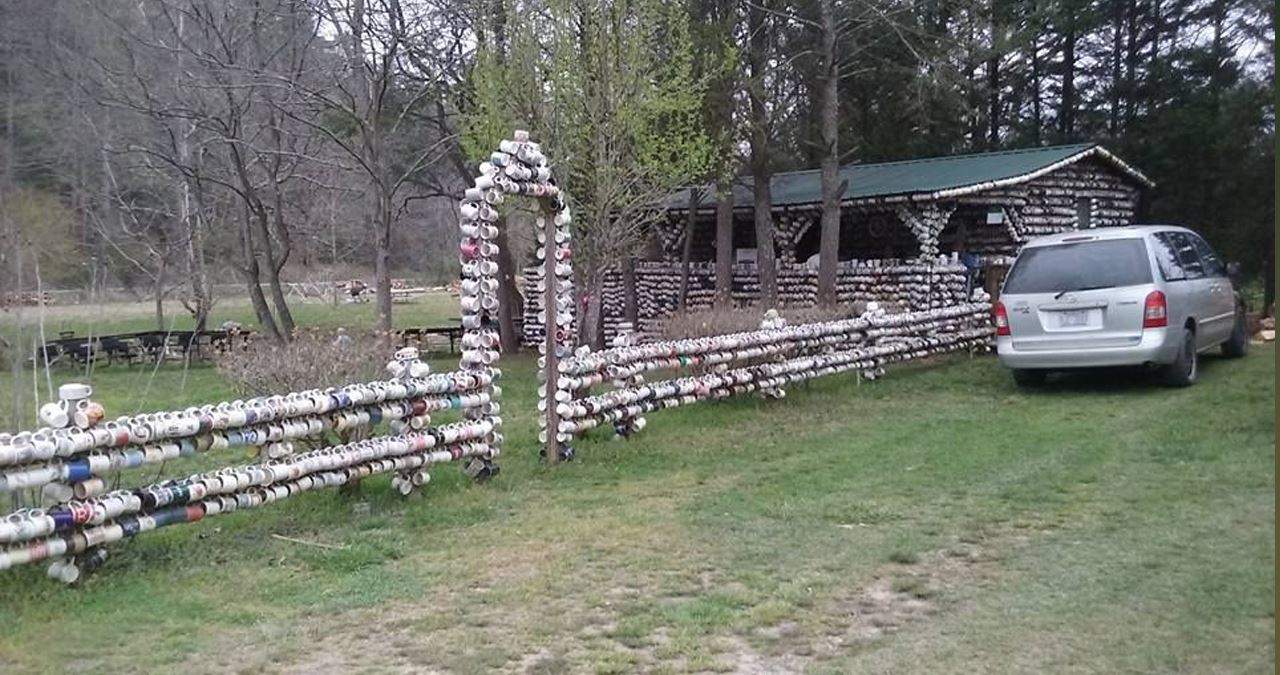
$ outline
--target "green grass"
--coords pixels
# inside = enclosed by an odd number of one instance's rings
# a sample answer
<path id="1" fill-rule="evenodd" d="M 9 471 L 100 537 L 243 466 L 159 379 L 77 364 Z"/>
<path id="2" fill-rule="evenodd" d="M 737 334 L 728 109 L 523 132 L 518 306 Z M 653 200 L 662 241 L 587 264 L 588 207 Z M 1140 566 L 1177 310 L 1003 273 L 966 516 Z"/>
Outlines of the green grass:
<path id="1" fill-rule="evenodd" d="M 25 356 L 20 362 L 29 363 L 33 352 L 28 351 L 41 334 L 41 318 L 45 340 L 56 339 L 61 331 L 70 331 L 79 336 L 113 334 L 156 330 L 157 324 L 150 304 L 135 302 L 46 307 L 42 318 L 38 307 L 23 307 L 0 310 L 0 353 L 8 362 L 5 373 L 0 374 L 0 428 L 34 425 L 37 406 L 32 404 L 34 387 L 47 401 L 49 386 L 42 372 L 37 374 L 39 381 L 33 383 L 30 369 L 16 379 L 13 372 L 14 346 L 21 345 Z M 197 363 L 188 368 L 169 363 L 158 370 L 149 365 L 110 364 L 99 360 L 88 370 L 67 360 L 50 369 L 54 386 L 67 380 L 93 384 L 98 398 L 119 414 L 158 409 L 174 409 L 225 398 L 233 394 L 208 363 Z M 327 302 L 292 300 L 290 306 L 298 326 L 331 329 L 341 327 L 358 331 L 377 323 L 373 302 L 333 305 Z M 396 327 L 444 326 L 457 324 L 458 311 L 457 298 L 447 293 L 432 291 L 412 302 L 394 304 L 393 322 Z M 250 329 L 258 327 L 251 306 L 246 298 L 229 298 L 217 302 L 207 324 L 215 329 L 225 321 L 233 320 Z M 190 330 L 195 326 L 191 316 L 176 302 L 167 303 L 166 330 Z M 21 387 L 12 386 L 15 379 L 23 381 Z"/>
<path id="2" fill-rule="evenodd" d="M 49 339 L 55 338 L 60 331 L 73 331 L 80 336 L 157 330 L 159 326 L 152 306 L 143 301 L 70 306 L 49 306 L 44 309 L 44 332 Z M 329 328 L 373 326 L 376 322 L 376 309 L 373 302 L 353 304 L 343 302 L 337 305 L 321 301 L 304 302 L 294 299 L 289 304 L 297 325 Z M 458 317 L 457 298 L 447 293 L 432 291 L 411 302 L 394 304 L 393 321 L 396 327 L 447 325 Z M 249 328 L 257 327 L 257 322 L 249 301 L 244 298 L 227 298 L 216 301 L 208 321 L 208 327 L 215 328 L 229 319 Z M 8 339 L 19 327 L 28 335 L 38 331 L 41 318 L 40 308 L 35 307 L 6 308 L 0 314 L 0 329 Z M 194 327 L 193 319 L 178 302 L 167 302 L 164 329 L 189 330 Z"/>
<path id="3" fill-rule="evenodd" d="M 507 444 L 499 478 L 472 486 L 451 466 L 438 468 L 426 493 L 402 500 L 382 479 L 367 480 L 358 496 L 314 492 L 283 504 L 151 533 L 114 549 L 106 567 L 78 588 L 61 587 L 35 566 L 0 574 L 0 667 L 7 671 L 326 668 L 625 672 L 746 669 L 885 672 L 1042 671 L 1274 671 L 1274 352 L 1257 349 L 1245 360 L 1205 359 L 1199 385 L 1170 390 L 1129 377 L 1081 375 L 1029 392 L 1019 391 L 993 359 L 960 357 L 896 368 L 874 384 L 841 375 L 794 388 L 781 403 L 745 398 L 654 413 L 645 432 L 627 443 L 592 437 L 578 444 L 579 460 L 552 470 L 536 462 L 533 363 L 529 355 L 504 361 Z M 95 372 L 95 386 L 111 411 L 181 406 L 229 394 L 211 369 L 163 369 L 144 391 L 139 371 L 115 367 Z M 334 550 L 280 541 L 272 533 L 343 547 Z"/>

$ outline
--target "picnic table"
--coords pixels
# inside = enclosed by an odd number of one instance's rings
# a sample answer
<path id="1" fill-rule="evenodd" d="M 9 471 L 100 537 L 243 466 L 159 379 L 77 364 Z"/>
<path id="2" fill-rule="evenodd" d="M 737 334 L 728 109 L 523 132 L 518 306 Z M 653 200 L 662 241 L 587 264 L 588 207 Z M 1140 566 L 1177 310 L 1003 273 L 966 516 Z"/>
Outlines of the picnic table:
<path id="1" fill-rule="evenodd" d="M 224 352 L 238 345 L 244 346 L 251 333 L 239 331 L 211 330 L 197 331 L 151 331 L 78 337 L 68 331 L 60 332 L 58 339 L 46 341 L 43 347 L 43 358 L 51 365 L 67 360 L 80 364 L 105 360 L 107 365 L 121 362 L 129 364 L 149 362 L 153 363 L 168 359 L 206 358 L 216 352 Z"/>
<path id="2" fill-rule="evenodd" d="M 45 341 L 43 358 L 52 366 L 66 361 L 81 365 L 105 361 L 105 365 L 117 364 L 156 363 L 169 359 L 184 360 L 209 358 L 216 353 L 226 353 L 232 350 L 246 348 L 254 335 L 253 331 L 237 330 L 208 330 L 202 331 L 177 330 L 173 331 L 145 331 L 107 335 L 77 336 L 71 331 L 59 332 L 59 338 Z M 456 352 L 464 332 L 459 320 L 453 325 L 403 328 L 395 331 L 399 338 L 399 346 L 415 346 L 425 350 L 429 348 L 431 337 L 447 339 L 450 353 Z M 42 355 L 37 354 L 32 360 L 39 360 Z M 44 361 L 37 361 L 36 366 L 42 366 Z"/>
<path id="3" fill-rule="evenodd" d="M 463 329 L 461 325 L 452 325 L 450 326 L 422 327 L 414 327 L 401 329 L 397 332 L 400 338 L 400 347 L 412 346 L 423 348 L 428 347 L 428 336 L 439 336 L 449 339 L 449 353 L 455 353 L 456 345 L 460 341 L 463 334 Z"/>

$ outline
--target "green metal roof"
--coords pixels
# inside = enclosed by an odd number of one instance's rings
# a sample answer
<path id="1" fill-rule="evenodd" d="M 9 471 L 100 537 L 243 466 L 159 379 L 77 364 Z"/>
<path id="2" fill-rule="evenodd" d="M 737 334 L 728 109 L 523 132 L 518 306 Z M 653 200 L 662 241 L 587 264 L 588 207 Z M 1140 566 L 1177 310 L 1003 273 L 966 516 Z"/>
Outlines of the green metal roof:
<path id="1" fill-rule="evenodd" d="M 846 201 L 889 197 L 942 198 L 975 192 L 994 187 L 1026 181 L 1060 165 L 1095 156 L 1143 185 L 1152 185 L 1147 178 L 1095 143 L 1078 144 L 928 158 L 879 163 L 846 165 L 840 168 L 840 179 L 848 183 L 842 199 Z M 775 174 L 771 180 L 773 206 L 782 206 L 817 203 L 821 201 L 819 169 Z M 734 207 L 746 207 L 752 204 L 751 178 L 743 176 L 734 185 Z M 687 209 L 690 192 L 685 188 L 666 202 L 671 209 Z M 698 206 L 705 207 L 713 204 L 713 198 L 704 189 Z"/>

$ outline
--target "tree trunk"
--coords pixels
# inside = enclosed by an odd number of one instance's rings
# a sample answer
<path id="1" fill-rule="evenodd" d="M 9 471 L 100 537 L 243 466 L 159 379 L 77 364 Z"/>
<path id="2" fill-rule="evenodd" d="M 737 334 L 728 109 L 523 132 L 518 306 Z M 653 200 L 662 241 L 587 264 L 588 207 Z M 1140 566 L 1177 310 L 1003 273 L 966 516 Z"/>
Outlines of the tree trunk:
<path id="1" fill-rule="evenodd" d="M 1275 246 L 1274 231 L 1272 231 L 1267 250 L 1263 295 L 1263 306 L 1261 311 L 1267 315 L 1274 315 L 1274 308 L 1276 285 L 1277 281 L 1275 263 Z"/>
<path id="2" fill-rule="evenodd" d="M 1111 96 L 1108 123 L 1108 133 L 1113 139 L 1119 135 L 1121 115 L 1122 87 L 1122 55 L 1124 51 L 1124 9 L 1123 0 L 1111 0 L 1113 4 L 1112 29 L 1112 47 L 1110 56 L 1111 78 Z"/>
<path id="3" fill-rule="evenodd" d="M 195 331 L 200 333 L 206 329 L 208 315 L 211 309 L 211 298 L 204 258 L 204 244 L 203 217 L 205 212 L 202 187 L 196 177 L 184 177 L 179 198 L 179 217 L 186 233 L 186 256 L 192 291 L 194 307 Z M 192 124 L 183 129 L 175 124 L 174 133 L 176 153 L 182 166 L 195 166 L 197 177 L 202 163 L 199 159 L 193 160 L 190 144 L 190 137 L 196 130 Z M 178 49 L 175 73 L 175 85 L 181 86 L 180 76 L 183 71 L 182 51 Z M 181 40 L 184 34 L 185 23 L 183 15 L 179 14 L 177 25 L 177 37 Z"/>
<path id="4" fill-rule="evenodd" d="M 1038 35 L 1031 38 L 1031 70 L 1032 92 L 1032 107 L 1033 123 L 1032 132 L 1033 144 L 1039 145 L 1043 126 L 1041 74 L 1040 51 Z"/>
<path id="5" fill-rule="evenodd" d="M 154 303 L 155 315 L 157 323 L 157 330 L 162 331 L 166 330 L 164 318 L 163 292 L 165 275 L 167 264 L 166 256 L 162 255 L 159 258 L 158 268 L 154 285 Z"/>
<path id="6" fill-rule="evenodd" d="M 234 168 L 240 184 L 250 229 L 245 254 L 254 256 L 262 255 L 265 265 L 265 272 L 271 299 L 276 311 L 281 338 L 286 341 L 292 340 L 294 323 L 282 289 L 279 274 L 284 262 L 277 259 L 273 238 L 271 217 L 262 199 L 260 191 L 249 174 L 249 162 L 240 151 L 239 139 L 229 137 L 224 140 L 228 158 Z M 278 184 L 274 177 L 279 175 L 279 153 L 273 156 L 274 167 L 271 172 L 277 219 L 281 219 L 283 206 Z M 274 129 L 276 148 L 280 149 L 279 131 Z M 261 269 L 255 275 L 256 283 L 260 282 L 261 274 Z M 276 229 L 283 232 L 283 226 L 278 224 Z M 271 127 L 277 126 L 273 119 Z M 281 242 L 287 244 L 287 239 Z"/>
<path id="7" fill-rule="evenodd" d="M 975 31 L 977 20 L 974 16 L 964 21 L 967 34 L 962 37 L 964 48 L 964 74 L 965 80 L 963 89 L 965 104 L 962 120 L 967 124 L 967 139 L 971 149 L 981 149 L 985 141 L 985 131 L 982 118 L 985 111 L 977 82 L 980 56 L 977 52 L 977 38 Z"/>
<path id="8" fill-rule="evenodd" d="M 505 354 L 520 351 L 522 341 L 516 318 L 523 316 L 523 302 L 515 284 L 518 274 L 510 247 L 509 229 L 513 220 L 509 215 L 498 224 L 498 233 L 494 243 L 498 249 L 498 290 L 499 306 L 497 320 L 500 335 L 501 347 Z M 479 23 L 480 30 L 479 41 L 494 53 L 500 65 L 505 63 L 507 48 L 506 13 L 503 0 L 488 0 L 484 5 L 484 20 Z M 455 154 L 452 159 L 464 185 L 471 182 L 470 168 L 460 156 Z M 437 110 L 444 116 L 443 104 L 437 101 Z M 552 242 L 547 242 L 547 255 L 551 254 Z M 544 214 L 544 217 L 551 218 L 553 214 Z"/>
<path id="9" fill-rule="evenodd" d="M 765 308 L 775 308 L 778 302 L 777 287 L 777 272 L 774 240 L 774 229 L 771 216 L 771 192 L 768 176 L 761 177 L 757 176 L 754 180 L 754 220 L 757 244 L 757 271 L 760 284 L 760 303 Z"/>
<path id="10" fill-rule="evenodd" d="M 180 219 L 184 224 L 186 231 L 186 246 L 185 250 L 193 298 L 195 331 L 200 332 L 206 329 L 212 302 L 204 256 L 203 201 L 200 191 L 200 186 L 191 180 L 184 180 L 183 185 L 183 195 L 180 200 Z M 194 192 L 195 209 L 191 207 Z"/>
<path id="11" fill-rule="evenodd" d="M 258 210 L 253 219 L 258 237 L 261 241 L 261 252 L 264 258 L 266 279 L 273 307 L 274 306 L 281 337 L 285 341 L 291 341 L 295 327 L 281 283 L 279 272 L 282 265 L 277 261 L 271 236 L 267 225 L 268 215 L 259 202 Z"/>
<path id="12" fill-rule="evenodd" d="M 1148 98 L 1148 103 L 1154 103 L 1157 95 L 1156 91 L 1159 85 L 1158 70 L 1161 40 L 1163 28 L 1163 19 L 1161 13 L 1161 0 L 1151 0 L 1150 19 L 1151 46 L 1148 78 L 1153 80 L 1147 88 Z"/>
<path id="13" fill-rule="evenodd" d="M 362 146 L 360 150 L 369 180 L 367 197 L 370 209 L 370 220 L 374 230 L 374 281 L 378 331 L 389 333 L 393 328 L 390 271 L 390 254 L 394 191 L 386 182 L 389 172 L 386 163 L 383 132 L 380 116 L 384 96 L 393 88 L 385 77 L 375 83 L 370 81 L 365 55 L 366 0 L 352 0 L 349 66 L 355 107 L 362 122 L 360 129 Z"/>
<path id="14" fill-rule="evenodd" d="M 1136 71 L 1139 59 L 1138 46 L 1138 15 L 1137 0 L 1126 0 L 1127 43 L 1126 47 L 1124 85 L 1124 125 L 1127 130 L 1135 118 L 1136 90 Z"/>
<path id="15" fill-rule="evenodd" d="M 519 352 L 521 345 L 521 336 L 516 324 L 515 317 L 521 315 L 523 311 L 521 297 L 516 287 L 516 271 L 513 257 L 509 247 L 508 229 L 511 221 L 509 217 L 497 224 L 497 235 L 494 242 L 498 250 L 497 260 L 498 270 L 498 301 L 497 320 L 502 352 L 507 353 Z"/>
<path id="16" fill-rule="evenodd" d="M 1061 138 L 1064 142 L 1072 140 L 1075 133 L 1076 91 L 1075 87 L 1076 55 L 1076 19 L 1073 7 L 1069 6 L 1064 10 L 1069 13 L 1067 20 L 1067 26 L 1063 36 L 1062 57 L 1062 83 L 1059 116 L 1059 131 Z"/>
<path id="17" fill-rule="evenodd" d="M 717 199 L 715 216 L 716 222 L 715 301 L 717 308 L 728 308 L 732 303 L 733 264 L 734 250 L 734 225 L 732 181 L 717 183 Z"/>
<path id="18" fill-rule="evenodd" d="M 836 60 L 836 26 L 834 17 L 833 0 L 820 0 L 819 5 L 823 64 L 825 68 L 820 99 L 820 123 L 823 148 L 821 160 L 821 186 L 822 200 L 818 284 L 818 305 L 830 307 L 837 303 L 837 272 L 839 249 L 841 210 L 840 200 L 844 185 L 839 185 L 839 152 L 838 137 L 839 115 L 839 75 Z"/>
<path id="19" fill-rule="evenodd" d="M 1225 42 L 1227 11 L 1225 0 L 1214 0 L 1210 6 L 1211 46 L 1211 68 L 1208 86 L 1211 104 L 1208 111 L 1208 121 L 1211 134 L 1200 146 L 1204 156 L 1201 166 L 1208 176 L 1222 176 L 1222 166 L 1226 158 L 1222 156 L 1220 139 L 1225 131 L 1222 127 L 1222 95 L 1226 85 L 1226 64 L 1230 57 Z M 1218 180 L 1206 180 L 1200 193 L 1201 201 L 1201 213 L 1208 214 L 1218 213 L 1222 210 L 1216 198 L 1222 191 Z"/>
<path id="20" fill-rule="evenodd" d="M 285 296 L 280 278 L 280 272 L 288 261 L 292 248 L 292 243 L 284 217 L 284 200 L 279 181 L 272 180 L 274 209 L 271 232 L 279 243 L 280 249 L 279 256 L 275 255 L 274 248 L 269 235 L 267 237 L 272 253 L 272 266 L 268 280 L 271 286 L 278 315 L 285 331 L 291 336 L 295 329 L 295 322 Z M 279 175 L 281 157 L 277 155 L 272 159 L 275 165 L 272 174 Z M 272 132 L 277 136 L 276 147 L 282 147 L 279 137 L 280 133 L 278 129 Z M 306 260 L 304 255 L 304 266 Z"/>
<path id="21" fill-rule="evenodd" d="M 700 190 L 691 187 L 686 216 L 685 234 L 682 248 L 681 263 L 681 274 L 678 295 L 678 310 L 685 310 L 687 306 L 687 298 L 689 282 L 691 257 L 693 240 L 695 234 L 697 218 L 696 209 L 700 196 Z"/>
<path id="22" fill-rule="evenodd" d="M 586 305 L 582 320 L 578 343 L 590 346 L 594 350 L 602 349 L 603 343 L 602 318 L 602 299 L 603 275 L 602 271 L 593 271 L 587 275 L 587 291 Z"/>
<path id="23" fill-rule="evenodd" d="M 998 149 L 1000 142 L 1001 110 L 1001 76 L 1000 63 L 1004 46 L 1004 30 L 1001 12 L 1001 4 L 996 0 L 992 0 L 991 13 L 991 52 L 986 63 L 988 94 L 988 119 L 987 148 Z"/>
<path id="24" fill-rule="evenodd" d="M 188 233 L 188 244 L 187 251 L 188 265 L 192 268 L 191 279 L 194 307 L 194 332 L 201 332 L 206 330 L 212 303 L 212 299 L 204 259 L 204 240 L 203 233 L 198 216 L 193 231 Z"/>
<path id="25" fill-rule="evenodd" d="M 268 305 L 260 283 L 260 269 L 253 239 L 252 226 L 249 222 L 253 217 L 246 206 L 241 225 L 241 242 L 243 265 L 237 267 L 245 284 L 256 317 L 262 331 L 276 341 L 284 341 Z"/>
<path id="26" fill-rule="evenodd" d="M 0 164 L 0 188 L 6 188 L 16 182 L 15 169 L 16 155 L 15 140 L 17 136 L 15 132 L 16 106 L 18 96 L 10 94 L 6 96 L 5 115 L 5 132 L 4 136 L 5 150 L 0 159 L 4 164 Z M 11 67 L 5 67 L 6 91 L 15 92 L 15 74 L 18 69 Z M 16 416 L 13 421 L 18 422 Z"/>
<path id="27" fill-rule="evenodd" d="M 377 217 L 375 223 L 376 232 L 375 241 L 375 284 L 378 321 L 378 330 L 388 334 L 392 329 L 392 306 L 390 268 L 390 246 L 392 213 L 389 197 L 379 193 Z"/>
<path id="28" fill-rule="evenodd" d="M 774 230 L 771 213 L 772 202 L 769 151 L 769 112 L 766 105 L 765 78 L 770 50 L 766 22 L 768 7 L 754 3 L 747 8 L 749 37 L 748 59 L 750 77 L 747 83 L 749 103 L 751 156 L 750 161 L 753 180 L 753 214 L 756 238 L 758 275 L 760 287 L 760 303 L 765 309 L 777 306 L 777 275 Z"/>
<path id="29" fill-rule="evenodd" d="M 255 261 L 249 269 L 242 270 L 248 293 L 257 319 L 263 332 L 277 342 L 285 342 L 273 318 L 260 284 L 257 279 L 258 266 Z"/>

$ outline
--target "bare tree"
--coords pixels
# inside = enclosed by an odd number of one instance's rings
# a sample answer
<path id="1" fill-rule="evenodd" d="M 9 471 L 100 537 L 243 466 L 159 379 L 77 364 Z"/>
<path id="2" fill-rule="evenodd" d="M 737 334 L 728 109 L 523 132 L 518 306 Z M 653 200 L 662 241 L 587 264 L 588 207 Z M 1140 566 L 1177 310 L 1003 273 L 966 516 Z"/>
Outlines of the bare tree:
<path id="1" fill-rule="evenodd" d="M 408 46 L 411 39 L 432 42 L 437 38 L 427 5 L 407 7 L 398 0 L 324 0 L 315 6 L 323 23 L 338 37 L 333 41 L 343 57 L 336 66 L 324 70 L 325 81 L 316 83 L 288 82 L 312 107 L 304 116 L 283 108 L 285 114 L 323 134 L 366 181 L 366 216 L 373 230 L 375 287 L 379 329 L 392 329 L 390 265 L 392 232 L 409 199 L 405 189 L 412 177 L 432 162 L 444 157 L 449 143 L 440 141 L 424 146 L 410 142 L 420 112 L 433 95 L 440 95 L 438 74 L 417 69 L 422 62 L 410 60 Z M 341 131 L 317 118 L 317 111 L 338 116 L 350 132 Z"/>

